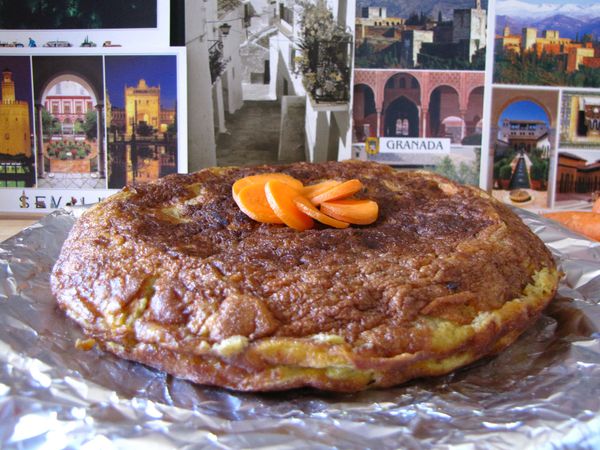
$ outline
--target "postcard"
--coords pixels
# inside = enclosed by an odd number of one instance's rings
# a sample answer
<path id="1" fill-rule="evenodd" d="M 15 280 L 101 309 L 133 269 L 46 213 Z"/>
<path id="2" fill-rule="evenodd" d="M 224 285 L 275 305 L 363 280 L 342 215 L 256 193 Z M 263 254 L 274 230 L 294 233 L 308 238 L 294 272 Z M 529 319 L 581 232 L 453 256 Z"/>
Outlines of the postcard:
<path id="1" fill-rule="evenodd" d="M 600 4 L 583 0 L 568 0 L 561 2 L 549 2 L 545 0 L 498 0 L 495 5 L 496 13 L 496 27 L 494 63 L 494 83 L 507 84 L 553 86 L 600 87 L 600 58 L 597 53 L 597 37 L 600 31 Z"/>
<path id="2" fill-rule="evenodd" d="M 94 203 L 128 184 L 150 181 L 169 174 L 187 172 L 187 95 L 185 61 L 185 48 L 174 48 L 161 50 L 132 53 L 124 49 L 112 49 L 108 55 L 100 51 L 90 55 L 90 50 L 74 52 L 56 49 L 12 49 L 10 56 L 0 54 L 0 63 L 3 67 L 0 115 L 11 119 L 0 121 L 0 132 L 4 139 L 0 139 L 0 203 L 3 211 L 22 212 L 44 212 L 65 206 Z"/>
<path id="3" fill-rule="evenodd" d="M 170 13 L 168 1 L 150 0 L 104 0 L 99 2 L 85 1 L 4 1 L 0 2 L 0 47 L 40 47 L 44 48 L 93 47 L 111 47 L 115 46 L 155 48 L 169 46 L 169 27 Z"/>
<path id="4" fill-rule="evenodd" d="M 484 73 L 473 71 L 418 71 L 362 69 L 355 69 L 353 97 L 353 141 L 359 157 L 363 148 L 362 158 L 385 163 L 400 168 L 428 168 L 458 181 L 475 185 L 479 184 L 479 169 L 483 121 Z"/>
<path id="5" fill-rule="evenodd" d="M 561 148 L 558 153 L 554 207 L 558 209 L 589 209 L 591 205 L 600 195 L 600 150 L 565 149 Z"/>
<path id="6" fill-rule="evenodd" d="M 490 151 L 493 155 L 493 180 L 492 193 L 499 200 L 522 207 L 542 209 L 552 206 L 552 194 L 549 188 L 550 168 L 556 154 L 556 137 L 558 118 L 558 105 L 559 91 L 548 89 L 517 89 L 494 87 L 492 94 L 493 99 L 491 115 Z"/>
<path id="7" fill-rule="evenodd" d="M 35 185 L 34 123 L 34 106 L 31 85 L 31 59 L 27 56 L 8 56 L 0 55 L 0 65 L 2 72 L 0 107 L 0 188 L 20 188 L 31 187 Z"/>
<path id="8" fill-rule="evenodd" d="M 462 0 L 450 2 L 425 2 L 413 0 L 402 2 L 384 2 L 376 0 L 358 0 L 356 7 L 355 36 L 355 68 L 392 68 L 438 70 L 484 70 L 487 39 L 487 1 L 473 0 Z"/>
<path id="9" fill-rule="evenodd" d="M 103 56 L 32 56 L 33 76 L 33 87 L 36 109 L 36 148 L 37 188 L 106 189 L 106 170 L 105 165 L 106 155 L 103 120 L 104 112 Z"/>
<path id="10" fill-rule="evenodd" d="M 177 59 L 175 55 L 110 55 L 105 57 L 106 77 L 107 115 L 109 175 L 108 188 L 119 188 L 125 185 L 143 181 L 155 180 L 163 176 L 177 172 L 178 164 L 178 118 Z"/>

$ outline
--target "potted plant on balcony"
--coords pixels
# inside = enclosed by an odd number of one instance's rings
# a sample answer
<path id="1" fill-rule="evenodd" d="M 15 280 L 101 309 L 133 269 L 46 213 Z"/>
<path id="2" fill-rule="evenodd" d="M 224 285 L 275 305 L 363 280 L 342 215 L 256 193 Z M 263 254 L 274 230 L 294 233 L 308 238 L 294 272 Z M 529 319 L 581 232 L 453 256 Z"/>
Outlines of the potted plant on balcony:
<path id="1" fill-rule="evenodd" d="M 295 59 L 296 72 L 302 74 L 304 87 L 316 102 L 345 102 L 349 101 L 350 66 L 352 43 L 352 35 L 338 24 L 323 0 L 319 0 L 315 3 L 302 2 L 303 12 L 300 20 L 301 32 L 301 40 L 298 44 L 302 54 Z"/>

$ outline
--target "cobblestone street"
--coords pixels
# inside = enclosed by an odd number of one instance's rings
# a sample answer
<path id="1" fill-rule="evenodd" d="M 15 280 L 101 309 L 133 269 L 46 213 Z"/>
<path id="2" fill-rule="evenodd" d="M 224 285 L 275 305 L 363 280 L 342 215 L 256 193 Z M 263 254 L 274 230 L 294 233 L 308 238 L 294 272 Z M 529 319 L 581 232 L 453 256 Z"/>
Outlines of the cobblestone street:
<path id="1" fill-rule="evenodd" d="M 278 161 L 278 154 L 280 135 L 281 113 L 281 103 L 277 101 L 245 101 L 243 107 L 234 114 L 226 114 L 226 122 L 227 133 L 217 134 L 217 165 L 221 166 L 240 165 L 273 164 L 290 162 L 289 158 L 284 161 Z M 292 145 L 294 149 L 292 160 L 304 160 L 304 148 L 303 141 L 299 142 L 285 142 L 285 145 Z M 285 133 L 284 139 L 289 138 L 296 140 L 303 138 L 301 133 L 299 138 L 297 133 Z M 292 120 L 297 121 L 297 118 L 286 118 L 287 121 Z M 294 123 L 293 127 L 301 126 Z"/>

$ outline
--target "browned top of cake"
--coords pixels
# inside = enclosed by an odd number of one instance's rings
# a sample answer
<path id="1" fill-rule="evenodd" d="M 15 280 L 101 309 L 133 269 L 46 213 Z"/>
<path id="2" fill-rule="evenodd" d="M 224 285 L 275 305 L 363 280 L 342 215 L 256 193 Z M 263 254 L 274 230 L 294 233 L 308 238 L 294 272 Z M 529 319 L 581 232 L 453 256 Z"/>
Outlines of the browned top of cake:
<path id="1" fill-rule="evenodd" d="M 320 164 L 299 163 L 285 166 L 209 169 L 194 174 L 169 176 L 157 182 L 129 188 L 92 210 L 76 223 L 55 269 L 52 286 L 60 304 L 93 335 L 119 340 L 190 342 L 199 337 L 212 344 L 232 336 L 246 336 L 250 341 L 270 336 L 301 337 L 323 333 L 340 335 L 361 354 L 386 357 L 427 347 L 429 331 L 415 326 L 415 319 L 424 315 L 446 319 L 458 324 L 470 323 L 479 312 L 496 309 L 520 295 L 535 271 L 554 265 L 546 247 L 511 210 L 475 188 L 459 186 L 433 174 L 395 171 L 386 166 L 364 162 L 332 162 Z M 231 185 L 238 179 L 251 174 L 278 171 L 294 176 L 306 185 L 326 179 L 360 179 L 365 189 L 355 197 L 375 200 L 379 205 L 379 219 L 373 225 L 335 229 L 320 225 L 301 233 L 285 226 L 257 223 L 241 212 L 231 197 Z M 142 309 L 135 300 L 141 297 L 149 299 Z M 136 322 L 123 326 L 133 316 Z M 106 323 L 117 324 L 107 331 Z"/>

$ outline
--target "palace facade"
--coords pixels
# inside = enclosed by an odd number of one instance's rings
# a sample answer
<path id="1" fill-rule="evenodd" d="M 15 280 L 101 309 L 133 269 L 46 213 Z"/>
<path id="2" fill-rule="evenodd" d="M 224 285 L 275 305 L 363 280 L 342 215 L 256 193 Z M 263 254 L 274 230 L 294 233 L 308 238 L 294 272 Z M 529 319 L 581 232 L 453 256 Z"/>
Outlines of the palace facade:
<path id="1" fill-rule="evenodd" d="M 480 133 L 483 107 L 484 79 L 484 72 L 464 71 L 429 72 L 423 71 L 401 72 L 394 70 L 370 70 L 356 69 L 354 76 L 354 87 L 353 128 L 355 141 L 362 142 L 368 137 L 446 137 L 451 139 L 453 144 L 458 144 L 467 136 Z"/>

